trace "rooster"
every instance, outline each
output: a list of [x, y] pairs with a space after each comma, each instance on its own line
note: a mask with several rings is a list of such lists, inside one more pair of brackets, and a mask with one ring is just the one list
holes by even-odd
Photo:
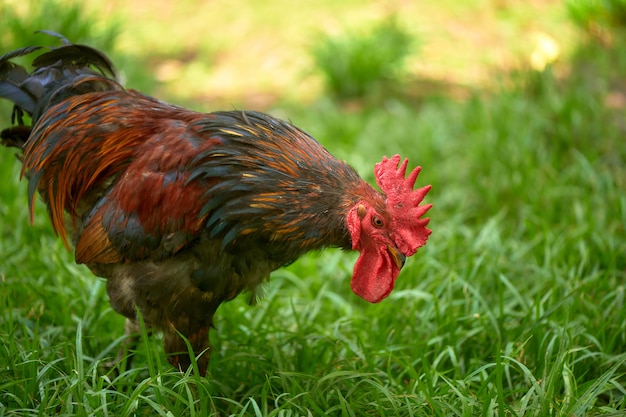
[[[254, 291], [274, 271], [310, 251], [331, 247], [360, 251], [351, 280], [352, 292], [374, 304], [388, 297], [406, 260], [425, 244], [430, 234], [424, 215], [432, 205], [420, 205], [431, 186], [413, 189], [420, 170], [419, 166], [406, 175], [407, 162], [397, 155], [375, 164], [375, 176], [382, 193], [363, 181], [352, 167], [334, 157], [311, 136], [291, 124], [255, 111], [224, 111], [200, 113], [160, 101], [120, 85], [114, 65], [102, 52], [85, 45], [73, 44], [59, 34], [45, 32], [62, 40], [59, 47], [30, 46], [0, 56], [0, 96], [13, 102], [12, 125], [1, 132], [2, 144], [21, 149], [22, 175], [27, 178], [31, 222], [37, 192], [46, 205], [54, 230], [69, 249], [73, 243], [76, 263], [85, 265], [96, 275], [107, 279], [107, 292], [114, 310], [126, 317], [126, 333], [137, 332], [140, 312], [146, 327], [162, 332], [169, 363], [184, 371], [196, 360], [199, 372], [205, 375], [209, 358], [209, 333], [217, 307], [244, 291]], [[42, 53], [32, 60], [32, 72], [11, 60], [37, 52]], [[25, 124], [27, 114], [33, 125]], [[195, 354], [190, 356], [187, 342]]]

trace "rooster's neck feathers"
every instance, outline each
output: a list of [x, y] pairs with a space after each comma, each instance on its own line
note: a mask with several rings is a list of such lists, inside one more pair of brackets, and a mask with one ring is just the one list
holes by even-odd
[[364, 188], [370, 188], [350, 166], [334, 158], [314, 139], [289, 123], [255, 112], [219, 112], [211, 114], [208, 120], [197, 122], [195, 128], [204, 135], [218, 139], [220, 143], [197, 155], [189, 181], [205, 181], [211, 185], [206, 189], [207, 201], [201, 213], [207, 216], [206, 225], [212, 236], [221, 236], [224, 249], [238, 240], [255, 237], [280, 246], [277, 251], [295, 258], [308, 250], [332, 246], [350, 248], [350, 241], [345, 222], [345, 217], [351, 206], [364, 197], [358, 193]]

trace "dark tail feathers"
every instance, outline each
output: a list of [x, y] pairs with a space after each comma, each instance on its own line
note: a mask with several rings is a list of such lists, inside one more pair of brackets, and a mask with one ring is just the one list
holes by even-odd
[[[122, 89], [117, 80], [117, 72], [108, 57], [101, 52], [88, 46], [72, 44], [61, 35], [50, 31], [41, 32], [58, 38], [63, 42], [63, 46], [55, 47], [30, 46], [15, 50], [0, 57], [0, 96], [13, 102], [12, 124], [17, 125], [0, 132], [0, 139], [4, 145], [20, 147], [27, 141], [31, 126], [25, 126], [23, 118], [24, 113], [31, 116], [33, 125], [48, 108], [71, 96], [97, 91]], [[15, 58], [28, 55], [42, 49], [50, 49], [32, 60], [33, 71], [29, 73], [24, 67], [9, 61]]]

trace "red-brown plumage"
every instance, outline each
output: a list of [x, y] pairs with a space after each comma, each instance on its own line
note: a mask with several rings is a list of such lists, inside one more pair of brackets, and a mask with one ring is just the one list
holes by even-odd
[[[165, 348], [172, 364], [185, 369], [191, 361], [180, 333], [189, 340], [204, 374], [208, 361], [208, 331], [218, 306], [243, 291], [253, 291], [274, 270], [311, 250], [333, 247], [360, 251], [350, 285], [356, 294], [371, 302], [379, 302], [391, 292], [405, 259], [426, 243], [428, 219], [420, 219], [431, 206], [420, 204], [430, 187], [413, 190], [419, 167], [405, 178], [407, 162], [396, 156], [377, 164], [375, 173], [383, 194], [364, 182], [350, 166], [336, 159], [308, 134], [285, 122], [257, 112], [218, 112], [205, 114], [170, 105], [122, 87], [114, 80], [114, 70], [107, 58], [95, 49], [68, 44], [51, 50], [34, 60], [35, 71], [29, 74], [9, 60], [37, 49], [25, 48], [0, 57], [0, 96], [14, 101], [18, 125], [2, 131], [3, 144], [23, 147], [23, 173], [28, 177], [31, 213], [37, 190], [47, 205], [54, 229], [66, 243], [71, 235], [76, 261], [87, 265], [95, 274], [107, 278], [107, 289], [113, 308], [130, 320], [127, 329], [137, 328], [137, 308], [147, 325], [163, 331]], [[22, 112], [33, 116], [33, 129], [22, 126]]]

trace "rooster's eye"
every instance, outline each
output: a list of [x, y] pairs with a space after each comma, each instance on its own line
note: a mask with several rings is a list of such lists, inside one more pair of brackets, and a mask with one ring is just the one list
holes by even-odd
[[384, 224], [383, 225], [383, 221], [380, 217], [376, 216], [373, 216], [372, 219], [372, 225], [377, 228], [382, 228]]

